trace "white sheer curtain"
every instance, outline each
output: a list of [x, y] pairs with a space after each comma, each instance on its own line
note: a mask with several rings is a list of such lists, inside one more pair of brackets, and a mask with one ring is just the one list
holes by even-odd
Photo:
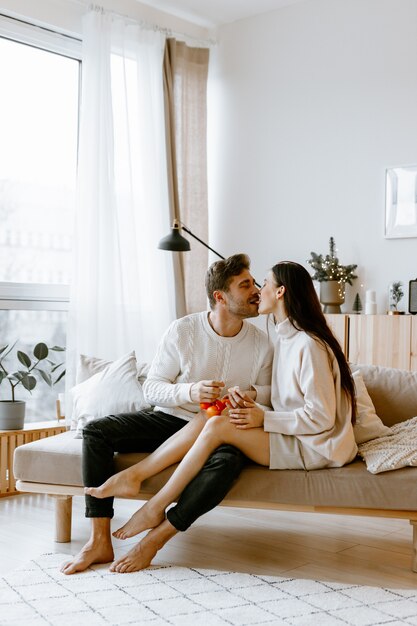
[[144, 29], [100, 10], [92, 10], [84, 17], [82, 88], [78, 179], [79, 185], [75, 240], [75, 268], [72, 282], [68, 334], [68, 364], [67, 389], [74, 384], [76, 359], [80, 353], [113, 360], [135, 348], [138, 361], [150, 362], [162, 333], [175, 316], [174, 280], [171, 255], [157, 249], [158, 240], [165, 235], [170, 226], [165, 144], [162, 67], [165, 38], [162, 33]]

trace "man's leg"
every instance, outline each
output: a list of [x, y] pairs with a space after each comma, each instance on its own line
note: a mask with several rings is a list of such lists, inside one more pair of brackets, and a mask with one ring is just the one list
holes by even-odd
[[225, 497], [240, 474], [248, 458], [238, 449], [225, 443], [219, 447], [211, 455], [201, 470], [183, 491], [176, 505], [169, 509], [167, 513], [167, 519], [177, 531], [186, 531], [194, 521], [207, 512], [218, 506]]
[[[83, 479], [86, 486], [96, 487], [106, 481], [114, 472], [114, 452], [151, 452], [187, 423], [183, 420], [163, 413], [147, 410], [132, 414], [124, 414], [102, 418], [89, 423], [83, 430]], [[93, 563], [106, 562], [113, 560], [113, 552], [110, 535], [110, 520], [113, 516], [113, 497], [98, 499], [86, 494], [86, 516], [92, 518], [92, 528], [90, 538], [87, 543], [71, 562], [64, 564], [60, 571], [66, 574], [71, 574], [85, 569]]]
[[[83, 430], [83, 482], [86, 487], [98, 487], [115, 473], [114, 464], [114, 452], [152, 452], [174, 434], [183, 428], [188, 422], [161, 412], [155, 412], [149, 409], [136, 413], [113, 415], [90, 422]], [[86, 495], [86, 517], [113, 517], [113, 496], [101, 499]]]

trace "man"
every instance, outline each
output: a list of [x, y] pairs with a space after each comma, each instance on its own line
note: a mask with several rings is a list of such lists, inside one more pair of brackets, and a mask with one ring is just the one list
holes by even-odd
[[[199, 403], [216, 399], [230, 387], [238, 385], [242, 389], [252, 389], [258, 402], [265, 404], [269, 402], [271, 374], [272, 349], [265, 334], [244, 319], [258, 315], [259, 292], [249, 271], [250, 261], [246, 254], [238, 254], [212, 264], [206, 274], [206, 289], [211, 311], [188, 315], [172, 323], [162, 339], [144, 386], [145, 399], [156, 408], [132, 414], [110, 416], [88, 423], [83, 432], [83, 476], [86, 487], [99, 487], [114, 473], [113, 458], [115, 452], [153, 451], [178, 431], [200, 411]], [[184, 531], [200, 516], [220, 504], [244, 466], [245, 456], [232, 446], [221, 446], [212, 455], [202, 470], [184, 491], [176, 505], [168, 511], [167, 518], [126, 555], [113, 563], [110, 569], [116, 572], [134, 571], [147, 567], [158, 550], [179, 531]], [[112, 561], [114, 557], [110, 533], [110, 523], [113, 516], [113, 498], [86, 495], [86, 516], [93, 520], [90, 539], [73, 561], [63, 565], [61, 571], [67, 575], [82, 571], [92, 564]]]

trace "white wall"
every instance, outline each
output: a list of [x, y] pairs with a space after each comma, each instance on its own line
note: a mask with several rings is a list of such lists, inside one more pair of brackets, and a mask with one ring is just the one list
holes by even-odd
[[[402, 280], [406, 284], [417, 276], [417, 239], [384, 240], [384, 176], [386, 167], [417, 163], [417, 0], [309, 0], [274, 12], [223, 27], [219, 33], [220, 46], [211, 50], [212, 63], [209, 84], [209, 188], [211, 245], [224, 254], [245, 250], [251, 255], [256, 278], [261, 281], [267, 268], [280, 259], [292, 259], [305, 263], [311, 250], [326, 253], [329, 235], [335, 236], [341, 263], [359, 263], [359, 278], [349, 290], [345, 310], [350, 310], [355, 293], [371, 289], [378, 290], [378, 311], [383, 312], [387, 305], [387, 285], [394, 280]], [[25, 16], [70, 32], [80, 33], [83, 3], [63, 0], [0, 0], [0, 11]], [[107, 8], [197, 37], [208, 36], [204, 29], [142, 5], [134, 0], [102, 0], [101, 4]]]
[[356, 291], [360, 292], [363, 305], [365, 289], [376, 289], [378, 298], [378, 312], [385, 312], [387, 305], [387, 285], [394, 280], [402, 280], [407, 288], [402, 304], [407, 309], [408, 281], [417, 277], [417, 238], [390, 240], [384, 238], [385, 167], [417, 163], [417, 2], [413, 0], [312, 0], [223, 27], [219, 34], [220, 44], [212, 54], [209, 96], [209, 187], [211, 244], [224, 255], [245, 250], [252, 258], [252, 268], [259, 282], [267, 269], [281, 258], [305, 263], [311, 251], [327, 253], [329, 235], [335, 237], [341, 263], [358, 263], [359, 279], [349, 288], [345, 310], [350, 310]]

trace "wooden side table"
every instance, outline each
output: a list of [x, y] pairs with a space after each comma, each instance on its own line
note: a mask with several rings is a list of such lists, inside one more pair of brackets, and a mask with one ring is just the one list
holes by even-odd
[[13, 474], [13, 459], [15, 447], [61, 433], [66, 431], [66, 426], [57, 420], [51, 421], [37, 422], [25, 424], [22, 430], [0, 430], [0, 498], [18, 494], [15, 487], [15, 480]]

